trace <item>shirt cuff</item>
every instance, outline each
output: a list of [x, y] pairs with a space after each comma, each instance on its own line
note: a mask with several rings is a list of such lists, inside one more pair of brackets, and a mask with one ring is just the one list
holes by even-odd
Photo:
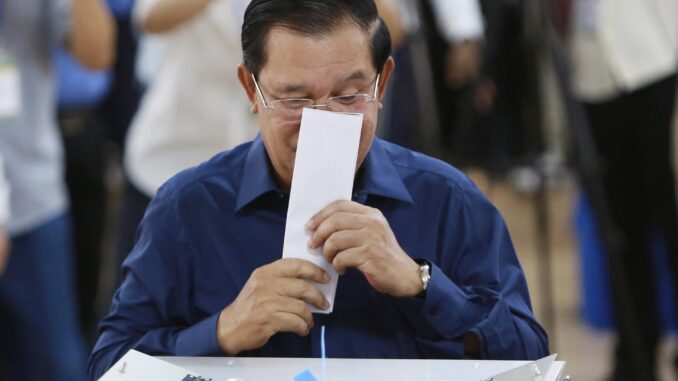
[[432, 263], [431, 277], [426, 291], [426, 295], [422, 310], [422, 315], [431, 326], [441, 335], [446, 338], [457, 338], [470, 331], [474, 325], [474, 321], [479, 320], [474, 315], [475, 307], [468, 300], [463, 290], [447, 277], [438, 266]]
[[203, 356], [223, 354], [217, 342], [217, 325], [220, 313], [216, 313], [210, 317], [194, 325], [179, 332], [176, 342], [176, 356]]
[[512, 317], [508, 307], [502, 303], [498, 303], [492, 310], [487, 318], [471, 330], [480, 340], [481, 358], [495, 358], [500, 359], [501, 354], [506, 353], [514, 346], [514, 338], [515, 336]]

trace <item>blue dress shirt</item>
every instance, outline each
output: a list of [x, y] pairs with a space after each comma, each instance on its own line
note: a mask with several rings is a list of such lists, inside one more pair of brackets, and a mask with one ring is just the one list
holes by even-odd
[[[352, 200], [380, 209], [388, 221], [401, 246], [411, 257], [428, 259], [433, 265], [432, 275], [425, 298], [398, 298], [376, 292], [356, 269], [352, 269], [339, 278], [333, 314], [314, 315], [315, 325], [307, 337], [286, 333], [275, 334], [263, 348], [245, 352], [240, 356], [320, 357], [320, 326], [326, 325], [326, 349], [328, 357], [369, 358], [464, 358], [463, 334], [473, 332], [481, 339], [483, 359], [535, 359], [548, 354], [547, 336], [533, 316], [526, 283], [504, 222], [497, 210], [463, 174], [445, 163], [375, 138], [356, 181]], [[199, 166], [185, 171], [166, 182], [151, 203], [139, 228], [136, 246], [123, 265], [124, 279], [113, 300], [110, 312], [100, 325], [100, 336], [90, 360], [89, 375], [93, 381], [131, 348], [150, 354], [189, 356], [222, 355], [216, 340], [217, 321], [221, 310], [234, 301], [254, 269], [281, 258], [288, 200], [288, 195], [277, 186], [263, 142], [259, 138], [222, 154]]]

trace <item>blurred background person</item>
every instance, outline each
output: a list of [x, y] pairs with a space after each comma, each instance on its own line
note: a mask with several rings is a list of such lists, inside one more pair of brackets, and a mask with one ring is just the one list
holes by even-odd
[[426, 40], [430, 47], [429, 54], [436, 106], [437, 118], [439, 125], [438, 134], [446, 160], [457, 166], [463, 166], [469, 162], [464, 157], [465, 152], [460, 148], [468, 143], [462, 133], [470, 128], [473, 115], [472, 95], [481, 69], [481, 55], [485, 37], [485, 23], [480, 0], [422, 0], [420, 6]]
[[131, 116], [129, 109], [134, 107], [138, 95], [131, 83], [133, 72], [125, 69], [133, 62], [129, 47], [131, 32], [129, 21], [134, 0], [108, 0], [107, 4], [117, 25], [117, 53], [114, 65], [108, 70], [89, 70], [78, 62], [64, 45], [56, 49], [55, 56], [57, 78], [58, 120], [65, 151], [65, 175], [68, 190], [73, 231], [73, 238], [80, 310], [79, 318], [86, 340], [91, 345], [96, 334], [96, 325], [100, 316], [96, 303], [98, 293], [103, 252], [102, 244], [107, 214], [108, 188], [107, 179], [113, 148], [119, 149], [121, 130], [125, 130]]
[[[380, 8], [380, 13], [393, 33], [395, 68], [389, 89], [384, 101], [384, 110], [380, 119], [379, 135], [402, 146], [440, 156], [449, 148], [447, 142], [450, 131], [456, 122], [452, 116], [452, 88], [463, 87], [477, 78], [480, 63], [482, 42], [484, 37], [484, 25], [479, 0], [419, 0], [415, 1], [393, 0], [377, 1]], [[409, 96], [391, 96], [391, 94], [409, 94]]]
[[219, 152], [233, 147], [254, 137], [256, 130], [247, 101], [242, 95], [235, 73], [241, 60], [240, 27], [248, 0], [137, 0], [134, 11], [134, 18], [141, 30], [158, 36], [163, 47], [158, 69], [144, 97], [128, 133], [124, 157], [126, 183], [121, 213], [118, 250], [121, 261], [133, 247], [135, 231], [150, 200], [161, 185], [174, 174], [208, 159]]
[[[637, 325], [635, 333], [619, 328], [612, 380], [654, 380], [660, 329], [655, 290], [655, 273], [651, 251], [651, 232], [658, 231], [667, 244], [673, 274], [678, 276], [678, 226], [672, 158], [672, 124], [676, 99], [676, 72], [678, 68], [678, 2], [671, 0], [578, 0], [574, 2], [570, 37], [575, 91], [584, 105], [592, 130], [595, 146], [600, 156], [604, 188], [612, 219], [622, 241], [618, 261], [630, 285], [630, 294], [621, 296], [629, 301]], [[641, 339], [644, 350], [631, 345], [633, 334]], [[645, 358], [645, 368], [634, 359], [634, 352]], [[619, 306], [615, 306], [617, 322], [621, 320]]]
[[[63, 42], [75, 58], [88, 68], [105, 69], [112, 63], [114, 55], [114, 26], [105, 5], [98, 0], [44, 0], [40, 1], [2, 0], [0, 4], [0, 54], [3, 66], [3, 81], [0, 126], [0, 150], [5, 161], [6, 176], [10, 186], [10, 216], [6, 226], [11, 248], [5, 272], [0, 281], [0, 357], [0, 369], [7, 380], [58, 380], [69, 381], [85, 379], [85, 355], [78, 324], [67, 195], [64, 186], [62, 147], [55, 119], [56, 109], [53, 50]], [[8, 102], [16, 107], [6, 107]]]

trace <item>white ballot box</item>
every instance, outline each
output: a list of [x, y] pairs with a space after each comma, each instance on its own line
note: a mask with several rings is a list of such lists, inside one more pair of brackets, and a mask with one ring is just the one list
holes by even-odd
[[[555, 356], [550, 356], [538, 361], [500, 361], [450, 360], [396, 360], [374, 359], [340, 359], [296, 358], [231, 358], [161, 357], [161, 359], [179, 367], [187, 369], [214, 381], [304, 380], [331, 381], [376, 381], [380, 380], [399, 381], [524, 381], [564, 381], [565, 361], [555, 361]], [[307, 371], [315, 377], [312, 378], [297, 377]]]
[[297, 381], [340, 381], [344, 380], [363, 381], [385, 380], [396, 381], [563, 381], [565, 362], [555, 360], [556, 354], [537, 361], [418, 360], [353, 359], [283, 358], [184, 357], [153, 357], [131, 350], [98, 380], [101, 381], [267, 381], [274, 380]]

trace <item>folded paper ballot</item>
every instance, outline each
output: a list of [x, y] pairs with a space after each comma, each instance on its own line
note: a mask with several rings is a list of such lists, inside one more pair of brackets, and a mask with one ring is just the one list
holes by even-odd
[[145, 354], [134, 350], [130, 350], [98, 380], [101, 381], [144, 381], [155, 380], [178, 381], [209, 381], [185, 369]]
[[327, 310], [319, 310], [312, 305], [312, 312], [323, 313], [332, 313], [338, 276], [331, 264], [326, 261], [322, 254], [322, 248], [310, 249], [307, 246], [312, 234], [304, 228], [311, 217], [333, 202], [341, 200], [351, 200], [363, 118], [362, 114], [341, 113], [311, 109], [303, 110], [295, 161], [285, 232], [283, 250], [283, 258], [298, 258], [307, 260], [322, 268], [330, 275], [331, 281], [327, 284], [317, 284], [318, 289], [323, 293], [330, 305]]

